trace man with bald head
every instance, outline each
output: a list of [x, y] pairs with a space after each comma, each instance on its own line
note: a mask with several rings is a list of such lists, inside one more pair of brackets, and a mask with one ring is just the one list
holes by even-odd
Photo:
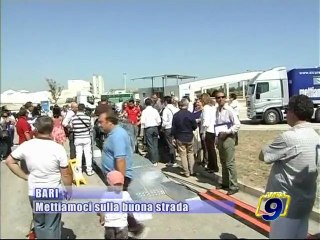
[[65, 128], [66, 134], [67, 135], [69, 139], [70, 155], [70, 159], [75, 159], [76, 157], [76, 152], [74, 142], [74, 135], [71, 127], [71, 123], [72, 117], [76, 114], [78, 109], [78, 105], [76, 102], [72, 102], [71, 105], [71, 109], [67, 111], [67, 113], [62, 123], [63, 127]]

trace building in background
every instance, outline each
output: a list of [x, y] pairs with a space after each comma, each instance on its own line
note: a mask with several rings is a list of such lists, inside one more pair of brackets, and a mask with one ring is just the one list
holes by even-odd
[[105, 91], [104, 81], [101, 75], [93, 75], [92, 80], [91, 91], [96, 98], [100, 98], [101, 96]]
[[75, 92], [82, 91], [91, 91], [91, 85], [89, 81], [83, 80], [68, 80], [68, 88], [66, 89], [71, 90]]

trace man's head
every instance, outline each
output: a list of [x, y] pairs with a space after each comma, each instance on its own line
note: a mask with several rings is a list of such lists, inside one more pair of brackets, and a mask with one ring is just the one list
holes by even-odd
[[28, 102], [25, 104], [25, 108], [30, 112], [32, 112], [34, 108], [32, 102], [28, 101], [30, 102]]
[[151, 98], [154, 103], [156, 103], [158, 100], [158, 96], [155, 94], [153, 94]]
[[188, 109], [189, 103], [189, 102], [186, 98], [182, 98], [182, 99], [179, 103], [179, 107], [181, 110]]
[[232, 101], [237, 99], [237, 95], [235, 93], [231, 93], [230, 96], [230, 100]]
[[184, 96], [183, 99], [187, 99], [189, 103], [190, 101], [191, 103], [190, 97], [188, 96]]
[[108, 111], [101, 114], [100, 115], [98, 121], [99, 124], [101, 128], [105, 133], [109, 133], [118, 123], [119, 120], [118, 119], [116, 115], [113, 110], [108, 110]]
[[84, 112], [85, 110], [85, 105], [81, 103], [78, 105], [78, 112]]
[[172, 104], [172, 97], [170, 96], [165, 96], [163, 100], [165, 106], [169, 104]]
[[153, 102], [153, 100], [149, 98], [148, 97], [145, 101], [145, 105], [148, 106], [152, 106]]
[[226, 99], [225, 95], [224, 93], [219, 91], [219, 92], [216, 93], [215, 97], [216, 101], [220, 107], [223, 107], [225, 105]]
[[78, 110], [78, 104], [75, 102], [73, 102], [69, 105], [71, 106], [71, 109], [75, 114]]
[[108, 97], [101, 97], [100, 105], [101, 104], [107, 104], [108, 99], [106, 98]]
[[34, 124], [35, 129], [36, 133], [43, 135], [50, 135], [52, 133], [53, 127], [53, 122], [52, 118], [51, 118], [47, 116], [41, 116], [37, 118]]
[[135, 105], [135, 103], [133, 99], [130, 99], [128, 102], [128, 107], [132, 109]]
[[216, 98], [217, 93], [221, 92], [215, 89], [211, 94], [211, 97]]
[[26, 108], [25, 107], [21, 107], [18, 113], [19, 118], [20, 117], [24, 117], [27, 116], [28, 112]]
[[310, 121], [312, 117], [314, 112], [314, 108], [312, 100], [307, 96], [305, 95], [297, 95], [290, 98], [288, 106], [287, 119], [287, 121], [290, 126], [294, 126], [297, 122], [306, 121]]

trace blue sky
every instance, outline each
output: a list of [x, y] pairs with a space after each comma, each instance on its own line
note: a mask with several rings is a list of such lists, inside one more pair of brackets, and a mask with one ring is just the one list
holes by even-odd
[[[123, 72], [127, 73], [127, 79], [137, 77], [167, 73], [177, 73], [197, 76], [201, 78], [219, 76], [251, 70], [261, 70], [283, 65], [289, 68], [302, 67], [314, 67], [319, 65], [319, 1], [313, 0], [164, 0], [112, 0], [1, 0], [1, 92], [8, 89], [25, 89], [30, 91], [47, 90], [46, 77], [53, 78], [66, 87], [67, 79], [91, 79], [92, 73], [101, 74], [104, 78], [107, 89], [123, 87]], [[128, 82], [129, 87], [147, 87], [151, 85], [149, 81]]]

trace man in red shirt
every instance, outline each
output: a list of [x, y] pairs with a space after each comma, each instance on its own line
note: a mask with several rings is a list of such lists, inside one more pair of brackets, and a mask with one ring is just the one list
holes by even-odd
[[28, 111], [24, 108], [21, 108], [18, 114], [19, 116], [16, 126], [16, 130], [19, 137], [19, 145], [20, 145], [24, 142], [29, 140], [32, 139], [32, 132], [31, 127], [27, 120]]
[[[128, 106], [125, 110], [129, 124], [130, 122], [134, 127], [134, 131], [135, 147], [136, 145], [136, 141], [138, 136], [140, 121], [141, 112], [140, 108], [135, 105], [135, 101], [132, 99], [128, 101]], [[134, 150], [136, 150], [135, 148]]]
[[[19, 137], [19, 143], [17, 144], [21, 145], [24, 142], [32, 139], [33, 137], [33, 135], [31, 127], [29, 123], [28, 122], [28, 110], [23, 107], [22, 107], [19, 112], [18, 115], [18, 120], [16, 124], [16, 130]], [[28, 172], [27, 166], [25, 160], [21, 160], [20, 163], [21, 168], [25, 173], [29, 173]]]

